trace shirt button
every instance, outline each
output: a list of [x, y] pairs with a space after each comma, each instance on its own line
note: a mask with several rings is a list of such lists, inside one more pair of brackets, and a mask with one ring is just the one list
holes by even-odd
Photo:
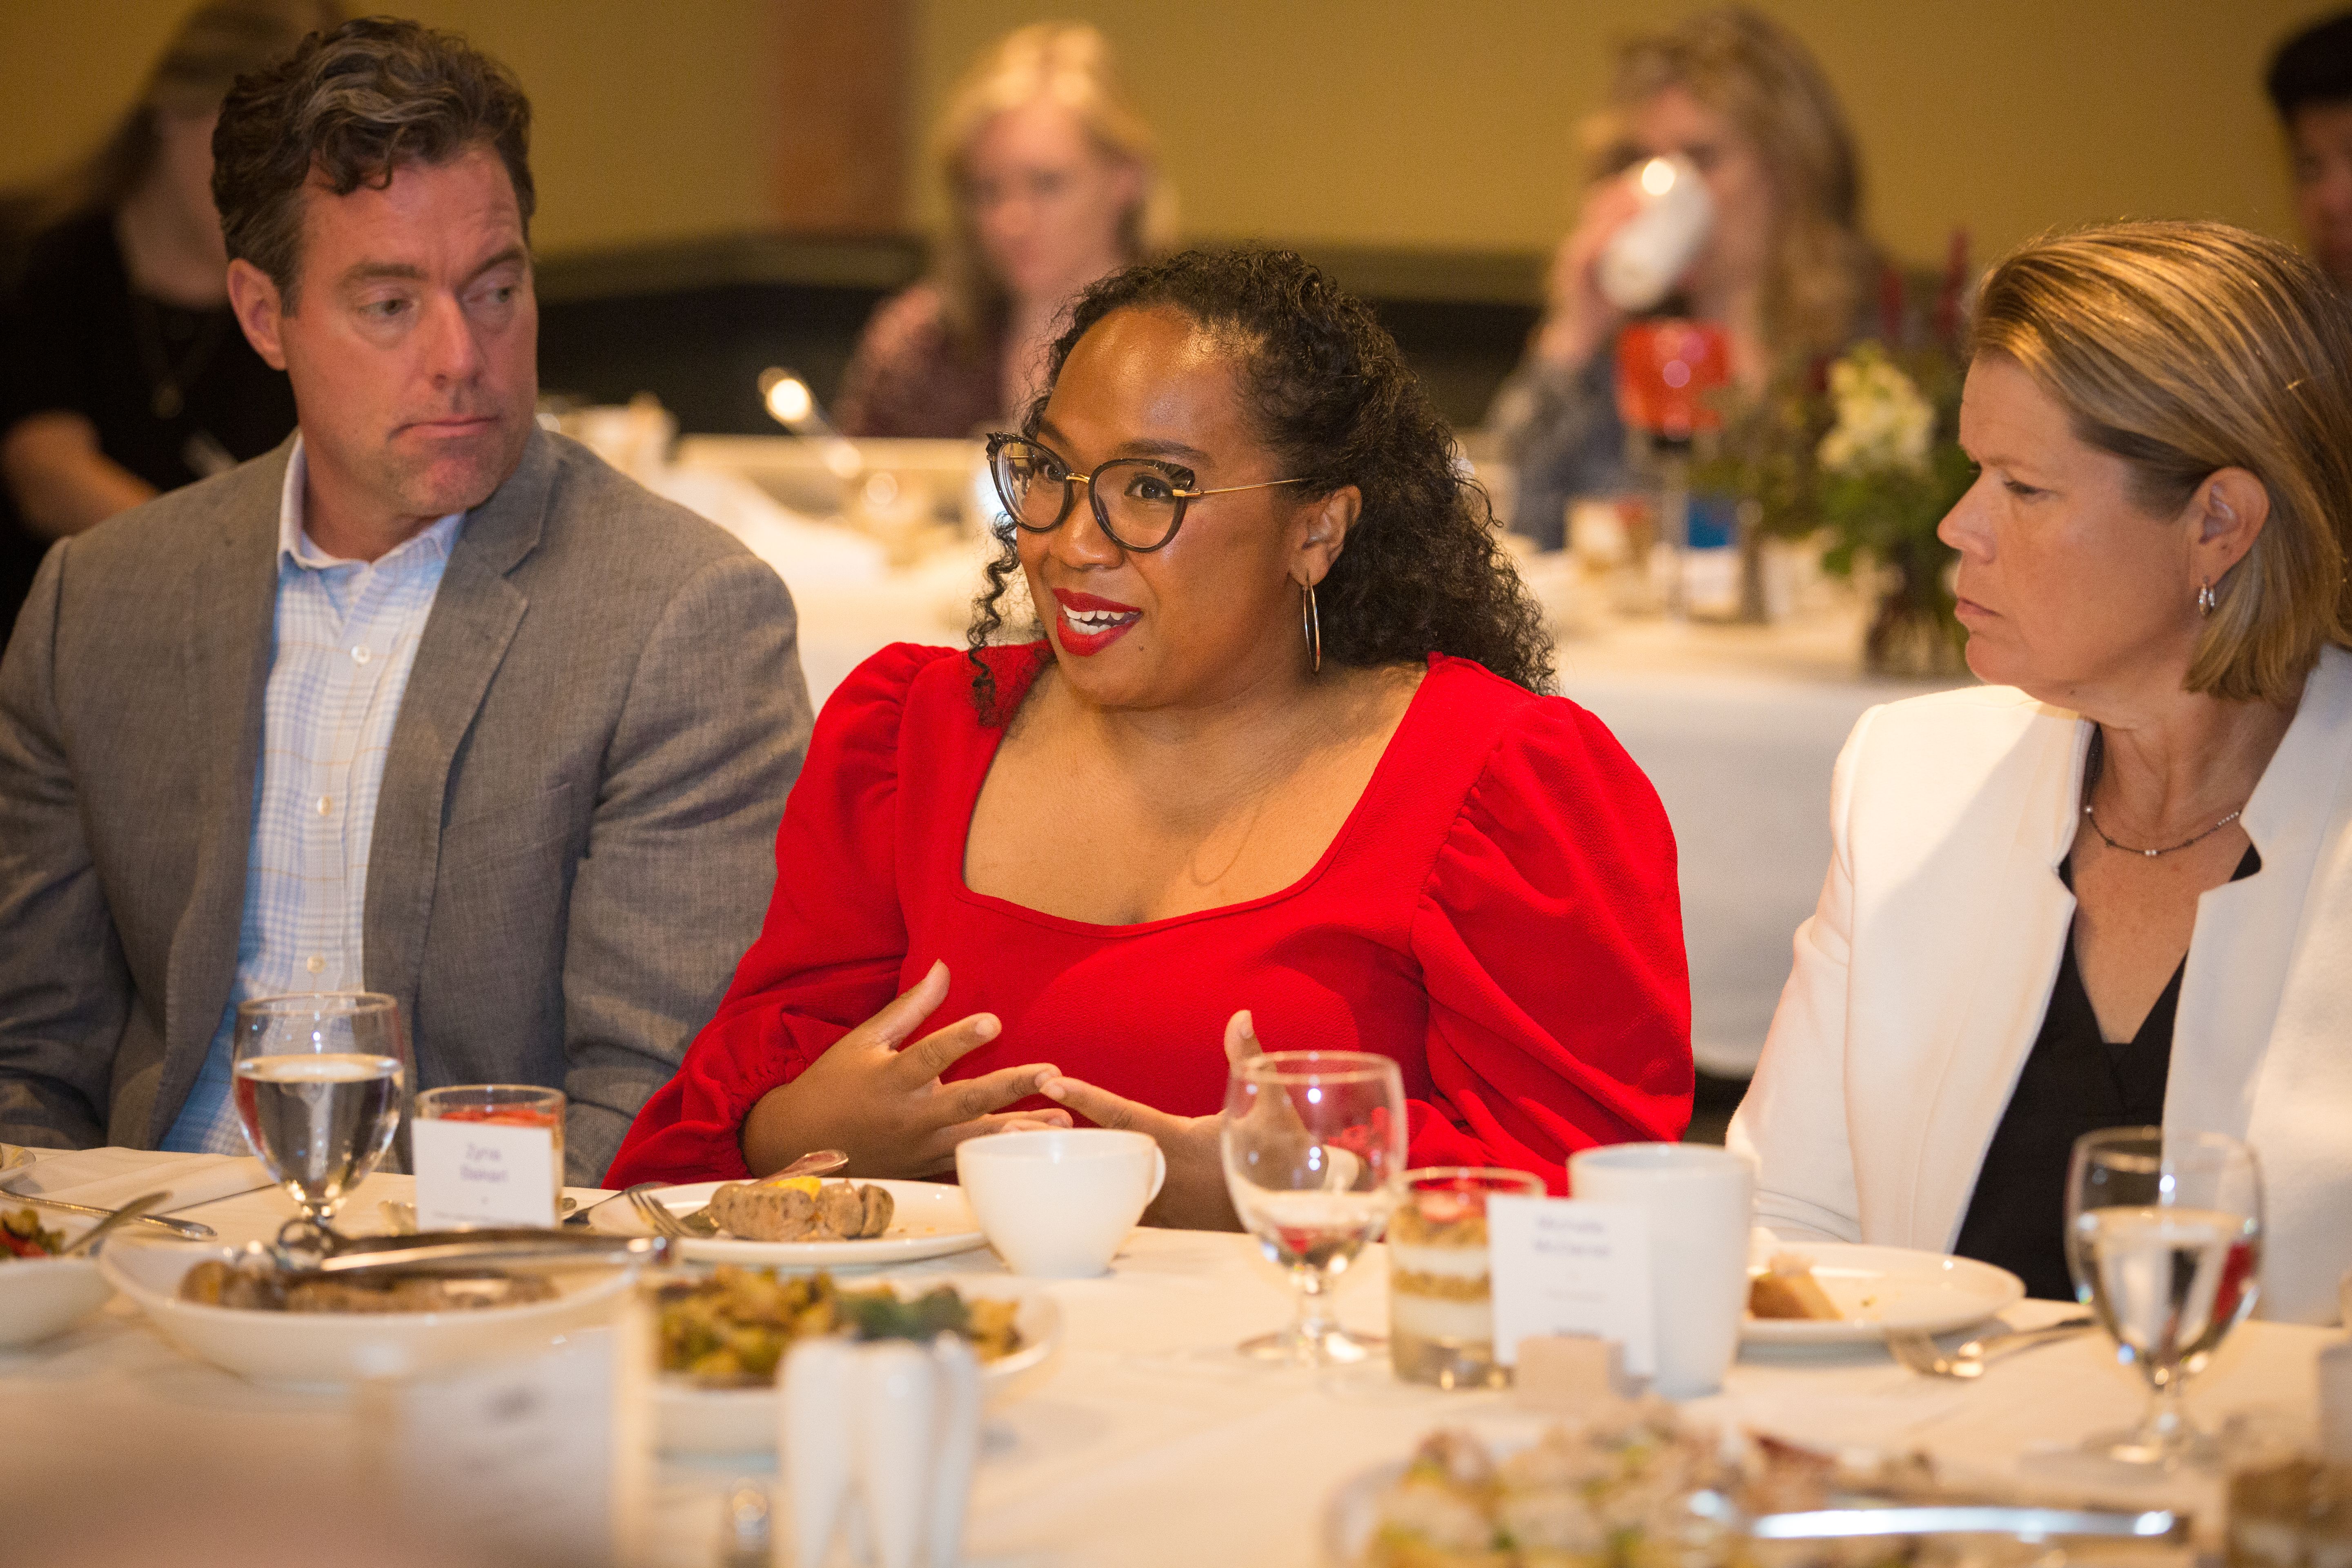
[[332, 814], [333, 803], [331, 796], [321, 795], [316, 803], [316, 809], [319, 815], [325, 816]]
[[313, 974], [322, 973], [326, 963], [321, 955], [312, 955], [308, 959], [306, 968]]
[[352, 657], [356, 664], [365, 665], [373, 656], [371, 650], [365, 646], [356, 646], [352, 650]]

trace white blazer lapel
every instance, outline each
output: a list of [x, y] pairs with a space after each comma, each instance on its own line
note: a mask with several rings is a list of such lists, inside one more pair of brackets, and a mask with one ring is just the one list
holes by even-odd
[[1960, 1002], [1937, 1049], [1922, 1055], [1915, 1094], [1926, 1111], [1909, 1158], [1907, 1245], [1946, 1252], [1957, 1237], [1985, 1153], [2042, 1021], [2071, 926], [2074, 900], [2056, 873], [2071, 847], [2091, 726], [2079, 722], [2062, 728], [2063, 714], [2045, 709], [2046, 720], [2032, 726], [2011, 763], [1987, 780], [1983, 806], [2016, 823], [2007, 838], [1979, 823], [1956, 828], [1950, 847], [1976, 863], [1939, 867], [1941, 886], [1955, 898], [1967, 889], [1976, 940], [1968, 951], [1919, 953], [1916, 963], [1956, 966], [1958, 984], [1949, 993]]
[[2201, 897], [2180, 993], [2166, 1105], [2167, 1126], [2246, 1137], [2283, 994], [2294, 967], [2326, 842], [2352, 753], [2352, 657], [2331, 647], [2307, 679], [2302, 704], [2241, 819], [2263, 863], [2258, 875], [2210, 890]]
[[2342, 1150], [2352, 1138], [2344, 1112], [2352, 1100], [2352, 1052], [2346, 1046], [2346, 1019], [2352, 1016], [2352, 656], [2331, 647], [2308, 679], [2299, 710], [2242, 818], [2263, 863], [2258, 875], [2204, 894], [2184, 977], [2167, 1100], [2166, 1125], [2176, 1131], [2216, 1131], [2246, 1140], [2262, 1161], [2268, 1215], [2259, 1309], [2265, 1317], [2315, 1322], [2336, 1321], [2338, 1275], [2352, 1262], [2344, 1215], [2352, 1212], [2352, 1182]]

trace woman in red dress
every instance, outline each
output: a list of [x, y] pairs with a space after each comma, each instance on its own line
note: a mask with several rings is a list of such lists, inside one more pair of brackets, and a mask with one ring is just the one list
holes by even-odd
[[[841, 1147], [867, 1177], [945, 1173], [962, 1138], [1072, 1117], [1151, 1133], [1170, 1161], [1153, 1223], [1233, 1226], [1215, 1140], [1230, 1059], [1260, 1048], [1374, 1050], [1399, 1062], [1410, 1100], [1412, 1163], [1513, 1165], [1562, 1188], [1566, 1155], [1593, 1143], [1678, 1136], [1691, 1102], [1687, 986], [1670, 827], [1647, 781], [1595, 719], [1555, 695], [1541, 618], [1498, 546], [1484, 496], [1455, 468], [1450, 436], [1370, 312], [1292, 254], [1185, 254], [1116, 274], [1081, 297], [1021, 436], [994, 438], [992, 461], [1011, 522], [966, 651], [898, 646], [870, 658], [828, 701], [779, 833], [777, 889], [763, 931], [675, 1079], [645, 1106], [607, 1181], [742, 1179], [819, 1147]], [[995, 646], [1014, 574], [1050, 616], [1037, 643]]]

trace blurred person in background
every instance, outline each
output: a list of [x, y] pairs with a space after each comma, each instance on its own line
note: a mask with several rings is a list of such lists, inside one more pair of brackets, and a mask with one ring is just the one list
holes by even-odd
[[1164, 247], [1172, 232], [1173, 195], [1158, 175], [1154, 138], [1119, 85], [1108, 40], [1087, 23], [1039, 23], [1015, 30], [987, 50], [958, 82], [933, 135], [933, 153], [952, 215], [938, 243], [929, 277], [881, 305], [861, 336], [836, 400], [836, 423], [852, 437], [961, 437], [1004, 420], [1034, 395], [1065, 306], [1094, 280]]
[[1651, 157], [1680, 155], [1695, 165], [1711, 195], [1716, 216], [1705, 247], [1661, 312], [1719, 324], [1727, 335], [1734, 384], [1755, 395], [1790, 365], [1803, 367], [1843, 350], [1869, 315], [1879, 263], [1859, 227], [1861, 184], [1857, 154], [1841, 106], [1809, 50], [1779, 26], [1748, 10], [1727, 9], [1695, 16], [1670, 31], [1633, 39], [1620, 56], [1608, 105], [1588, 128], [1595, 177], [1576, 226], [1555, 254], [1548, 304], [1526, 358], [1497, 394], [1486, 420], [1518, 481], [1511, 529], [1550, 549], [1565, 543], [1565, 510], [1574, 498], [1618, 494], [1634, 487], [1614, 394], [1614, 342], [1629, 319], [1601, 293], [1597, 271], [1605, 246], [1640, 207], [1634, 171]]
[[268, 451], [294, 427], [295, 408], [286, 375], [267, 366], [237, 331], [226, 292], [227, 256], [211, 192], [213, 130], [232, 81], [289, 55], [307, 32], [334, 25], [338, 7], [319, 0], [233, 0], [190, 12], [153, 66], [139, 98], [93, 154], [50, 184], [10, 201], [11, 228], [31, 232], [7, 301], [0, 353], [0, 466], [14, 512], [0, 519], [0, 636], [12, 625], [47, 546], [146, 500]]
[[2294, 35], [2280, 47], [2269, 69], [2265, 86], [2291, 145], [2298, 217], [2313, 257], [2340, 287], [2352, 286], [2352, 11], [2333, 16]]

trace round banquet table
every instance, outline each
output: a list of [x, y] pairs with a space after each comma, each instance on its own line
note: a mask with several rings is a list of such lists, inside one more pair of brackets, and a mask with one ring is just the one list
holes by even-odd
[[[1287, 1289], [1241, 1236], [1138, 1229], [1104, 1279], [1047, 1284], [1065, 1314], [1066, 1347], [1040, 1386], [987, 1415], [966, 1539], [970, 1563], [1303, 1565], [1318, 1562], [1319, 1515], [1334, 1489], [1365, 1468], [1402, 1458], [1433, 1426], [1514, 1413], [1508, 1394], [1449, 1394], [1395, 1383], [1381, 1365], [1322, 1374], [1244, 1363], [1231, 1348], [1284, 1319]], [[1927, 1452], [1949, 1477], [2051, 1496], [2052, 1453], [2090, 1431], [2126, 1424], [2140, 1405], [2139, 1383], [2095, 1333], [2022, 1352], [1970, 1384], [1918, 1378], [1893, 1364], [1881, 1349], [1745, 1353], [1720, 1395], [1685, 1406], [1698, 1422], [1733, 1422], [1828, 1449]], [[52, 1342], [0, 1359], [0, 1475], [24, 1477], [37, 1462], [109, 1467], [110, 1444], [137, 1427], [195, 1423], [228, 1454], [348, 1441], [357, 1396], [265, 1388], [190, 1360], [167, 1343], [120, 1297], [94, 1319]], [[2256, 1322], [2242, 1326], [2189, 1394], [2200, 1421], [2252, 1412], [2269, 1435], [2306, 1442], [2314, 1430], [2314, 1356], [2337, 1336], [2320, 1330]], [[717, 1561], [720, 1499], [737, 1477], [773, 1479], [772, 1457], [662, 1461], [656, 1470], [648, 1516], [653, 1562], [706, 1568]], [[293, 1207], [270, 1188], [184, 1210], [234, 1242], [270, 1236]], [[1337, 1299], [1343, 1320], [1376, 1331], [1383, 1318], [1385, 1257], [1376, 1245], [1351, 1269]], [[2218, 1515], [2218, 1488], [2209, 1480], [2181, 1479], [2100, 1491], [2111, 1502], [2195, 1508], [2209, 1523]], [[345, 1211], [354, 1218], [413, 1190], [409, 1177], [372, 1176]], [[982, 1249], [906, 1270], [927, 1277], [1003, 1271]], [[152, 1168], [163, 1185], [178, 1155], [120, 1153], [121, 1169]], [[2021, 1324], [2056, 1314], [2056, 1304], [2026, 1302], [2011, 1315]]]

